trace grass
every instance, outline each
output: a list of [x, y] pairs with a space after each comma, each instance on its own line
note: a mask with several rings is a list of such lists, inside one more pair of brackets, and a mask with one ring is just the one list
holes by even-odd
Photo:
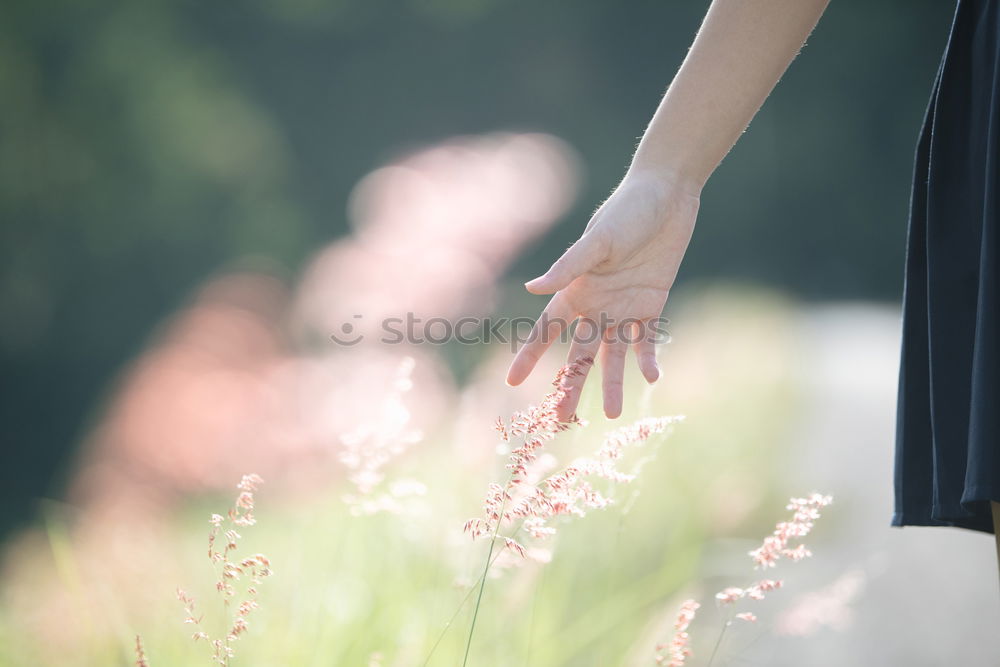
[[[765, 296], [702, 295], [698, 309], [689, 309], [662, 361], [665, 377], [654, 391], [645, 390], [637, 374], [630, 376], [626, 394], [637, 398], [620, 422], [651, 415], [687, 415], [633, 485], [621, 487], [618, 504], [560, 528], [551, 564], [529, 564], [486, 582], [468, 664], [528, 667], [652, 664], [653, 646], [667, 634], [681, 592], [700, 580], [704, 554], [718, 537], [739, 533], [754, 536], [773, 518], [773, 500], [786, 498], [789, 485], [773, 462], [781, 456], [795, 409], [789, 372], [794, 359], [787, 342], [788, 310]], [[394, 466], [392, 473], [423, 480], [429, 488], [423, 516], [352, 516], [336, 483], [326, 493], [303, 498], [272, 496], [266, 483], [257, 494], [257, 525], [242, 532], [241, 553], [267, 552], [275, 572], [261, 589], [260, 604], [238, 646], [233, 666], [296, 666], [367, 665], [372, 654], [381, 653], [383, 665], [420, 665], [482, 570], [489, 544], [461, 535], [463, 520], [478, 513], [487, 482], [503, 477], [502, 456], [486, 469], [459, 469], [451, 424], [443, 424]], [[174, 591], [180, 585], [196, 596], [208, 623], [222, 603], [212, 598], [213, 574], [204, 556], [208, 516], [232, 503], [229, 495], [193, 498], [149, 525], [110, 526], [88, 539], [87, 519], [66, 507], [51, 503], [40, 526], [9, 544], [0, 597], [0, 658], [3, 664], [132, 665], [135, 634], [141, 634], [151, 667], [209, 664], [210, 647], [192, 642]], [[468, 601], [434, 652], [430, 666], [461, 664], [474, 607]], [[610, 426], [594, 416], [591, 426], [562, 436], [551, 447], [563, 459], [593, 450]], [[599, 388], [591, 381], [580, 411], [586, 416], [599, 414]], [[466, 446], [494, 447], [484, 427], [484, 441]]]

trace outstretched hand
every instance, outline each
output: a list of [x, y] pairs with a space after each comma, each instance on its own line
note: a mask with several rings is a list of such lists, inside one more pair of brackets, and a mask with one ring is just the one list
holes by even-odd
[[[633, 347], [641, 373], [650, 384], [659, 378], [655, 344], [662, 311], [693, 231], [699, 204], [699, 189], [682, 185], [667, 175], [653, 172], [629, 172], [613, 193], [593, 215], [583, 235], [542, 276], [525, 284], [531, 294], [554, 294], [509, 368], [507, 383], [515, 386], [525, 381], [546, 349], [573, 321], [578, 319], [569, 353], [569, 362], [584, 357], [596, 358], [601, 366], [605, 415], [610, 419], [620, 416], [623, 403], [623, 379], [627, 347]], [[565, 397], [557, 409], [560, 419], [566, 420], [575, 414], [587, 373], [564, 380]]]

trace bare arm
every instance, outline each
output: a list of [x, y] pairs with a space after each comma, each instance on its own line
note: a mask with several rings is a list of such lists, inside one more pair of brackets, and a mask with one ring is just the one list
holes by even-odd
[[714, 0], [689, 53], [663, 98], [640, 143], [633, 162], [633, 168], [672, 171], [699, 189], [735, 143], [800, 49], [830, 0]]
[[[550, 343], [568, 323], [579, 318], [569, 358], [598, 357], [602, 367], [605, 414], [611, 419], [620, 415], [623, 401], [622, 384], [627, 347], [633, 346], [641, 372], [650, 383], [660, 377], [655, 355], [654, 320], [660, 316], [691, 235], [704, 183], [741, 134], [798, 51], [826, 7], [828, 0], [714, 0], [692, 47], [650, 122], [624, 179], [591, 218], [583, 235], [545, 274], [525, 285], [534, 294], [554, 294], [528, 341], [515, 358], [508, 373], [508, 384], [522, 383]], [[575, 412], [586, 376], [568, 379], [560, 416], [567, 418]]]

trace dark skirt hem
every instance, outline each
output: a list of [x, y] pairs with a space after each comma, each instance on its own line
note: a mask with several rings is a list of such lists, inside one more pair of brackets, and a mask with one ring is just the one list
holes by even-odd
[[994, 525], [990, 501], [1000, 502], [1000, 489], [980, 486], [970, 486], [965, 489], [964, 497], [959, 505], [933, 505], [930, 514], [920, 511], [895, 511], [892, 517], [891, 526], [895, 527], [916, 526], [934, 526], [963, 528], [987, 533], [994, 534]]
[[891, 522], [891, 526], [901, 528], [908, 526], [933, 527], [948, 527], [968, 529], [993, 535], [993, 527], [992, 520], [979, 517], [972, 517], [947, 521], [939, 520], [925, 515], [894, 513]]

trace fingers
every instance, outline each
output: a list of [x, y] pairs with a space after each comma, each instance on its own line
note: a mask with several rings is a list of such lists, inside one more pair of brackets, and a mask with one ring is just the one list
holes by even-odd
[[660, 373], [656, 356], [655, 338], [647, 320], [633, 325], [632, 340], [632, 345], [639, 369], [643, 376], [649, 384], [655, 383], [659, 377]]
[[602, 237], [592, 232], [587, 232], [575, 243], [555, 262], [545, 274], [525, 284], [528, 291], [535, 294], [551, 294], [565, 288], [576, 278], [588, 271], [604, 260], [607, 253], [607, 248]]
[[[582, 318], [577, 323], [567, 362], [571, 363], [583, 357], [594, 359], [601, 344], [601, 337], [596, 323], [588, 319]], [[565, 395], [562, 401], [557, 405], [556, 412], [559, 419], [566, 422], [575, 414], [591, 364], [586, 364], [581, 370], [580, 375], [564, 379], [562, 385]]]
[[533, 327], [526, 342], [522, 346], [512, 362], [508, 372], [506, 381], [508, 385], [513, 386], [521, 384], [531, 373], [538, 361], [554, 340], [558, 339], [564, 330], [575, 317], [567, 307], [562, 296], [557, 294], [550, 301]]
[[604, 413], [610, 419], [615, 419], [621, 415], [623, 404], [623, 385], [625, 365], [625, 359], [628, 345], [619, 333], [613, 329], [608, 331], [601, 348], [602, 384], [603, 391]]

